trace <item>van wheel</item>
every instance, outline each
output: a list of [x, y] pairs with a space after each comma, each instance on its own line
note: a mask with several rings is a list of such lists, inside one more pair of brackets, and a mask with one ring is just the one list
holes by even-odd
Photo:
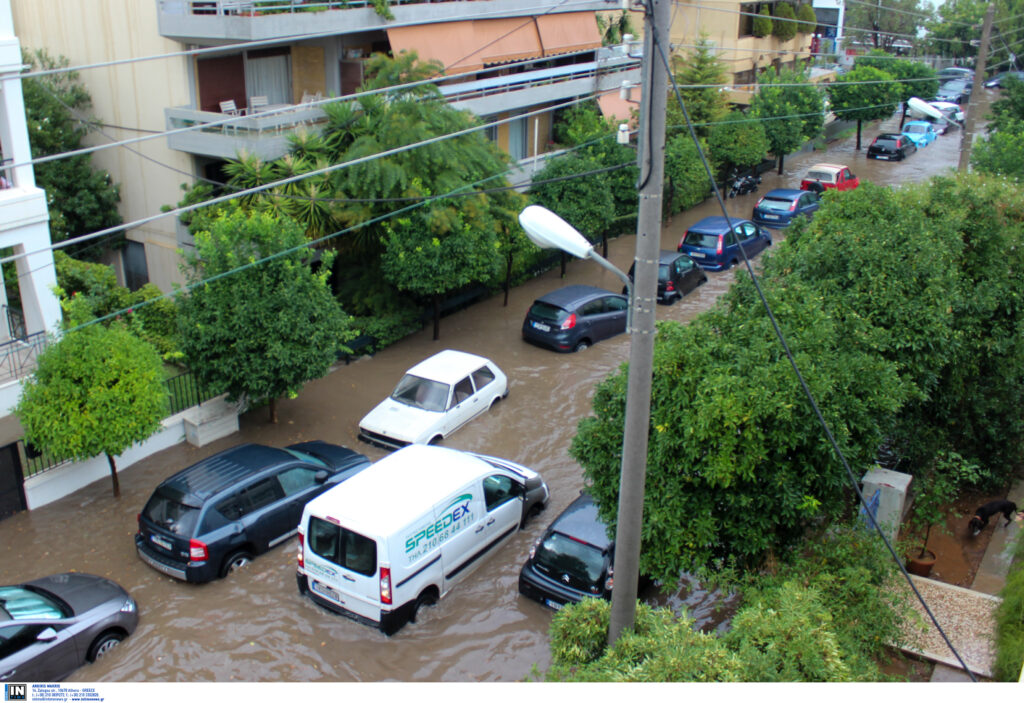
[[414, 605], [411, 617], [411, 621], [415, 622], [419, 611], [422, 607], [434, 605], [437, 601], [437, 597], [435, 593], [431, 588], [421, 593], [417, 598]]
[[252, 560], [252, 555], [248, 552], [244, 550], [240, 550], [230, 555], [225, 561], [221, 569], [221, 577], [225, 577], [230, 573], [234, 572], [248, 565]]
[[578, 352], [582, 351], [586, 349], [590, 346], [589, 341], [584, 339], [577, 342], [574, 348], [574, 352]]
[[90, 646], [87, 655], [87, 660], [93, 662], [102, 658], [118, 645], [124, 639], [123, 635], [115, 631], [107, 631], [99, 636]]

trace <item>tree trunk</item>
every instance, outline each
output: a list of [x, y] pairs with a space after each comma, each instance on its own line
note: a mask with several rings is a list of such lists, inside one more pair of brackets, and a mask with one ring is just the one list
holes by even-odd
[[564, 251], [560, 252], [561, 270], [561, 278], [565, 278], [566, 274], [567, 262], [567, 255]]
[[433, 297], [433, 320], [434, 322], [433, 339], [436, 342], [439, 338], [440, 308], [440, 295], [435, 294]]
[[510, 283], [513, 264], [513, 258], [511, 253], [509, 253], [506, 259], [506, 271], [504, 285], [504, 298], [503, 307], [507, 307], [509, 300]]
[[784, 154], [778, 154], [778, 175], [783, 175]]
[[926, 529], [924, 541], [918, 558], [924, 558], [927, 552], [927, 546], [930, 535], [930, 531], [933, 525], [929, 524]]
[[861, 136], [862, 120], [858, 118], [857, 122], [856, 145], [856, 150], [861, 150]]
[[276, 398], [270, 398], [268, 403], [269, 415], [269, 422], [272, 424], [278, 424], [278, 419]]
[[602, 246], [603, 248], [602, 257], [606, 259], [608, 258], [608, 240], [607, 233], [602, 233]]
[[907, 115], [908, 107], [907, 101], [903, 101], [901, 118], [900, 121], [900, 131], [902, 132], [906, 119]]
[[115, 460], [113, 456], [109, 454], [107, 454], [112, 482], [113, 495], [116, 499], [120, 497], [120, 491], [119, 482]]

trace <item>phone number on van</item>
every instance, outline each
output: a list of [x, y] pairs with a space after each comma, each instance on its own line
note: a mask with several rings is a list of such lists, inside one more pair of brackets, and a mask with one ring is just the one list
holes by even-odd
[[410, 563], [428, 551], [440, 545], [466, 526], [473, 522], [473, 516], [469, 506], [472, 500], [472, 494], [463, 494], [446, 507], [443, 515], [436, 521], [407, 539], [405, 543], [405, 551]]

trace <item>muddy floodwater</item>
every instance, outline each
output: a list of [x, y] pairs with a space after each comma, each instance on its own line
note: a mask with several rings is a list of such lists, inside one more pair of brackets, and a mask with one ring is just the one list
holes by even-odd
[[[107, 576], [125, 586], [140, 603], [140, 627], [111, 657], [76, 671], [70, 681], [515, 681], [529, 677], [535, 664], [542, 672], [550, 663], [547, 632], [553, 613], [517, 594], [518, 573], [532, 542], [583, 487], [582, 471], [567, 453], [579, 419], [589, 414], [594, 387], [629, 357], [625, 334], [576, 354], [558, 354], [523, 343], [519, 333], [525, 311], [536, 297], [565, 284], [584, 283], [619, 291], [621, 284], [614, 276], [591, 262], [571, 261], [564, 280], [556, 269], [513, 290], [506, 308], [500, 294], [441, 320], [441, 340], [433, 342], [429, 327], [374, 356], [336, 367], [328, 376], [306, 386], [298, 398], [279, 403], [279, 424], [268, 425], [264, 409], [242, 416], [240, 433], [199, 449], [183, 443], [140, 462], [121, 473], [121, 499], [112, 499], [108, 478], [48, 506], [0, 521], [0, 583], [14, 583], [70, 569]], [[295, 581], [295, 539], [257, 558], [248, 568], [205, 586], [184, 584], [157, 573], [137, 559], [133, 542], [137, 512], [162, 478], [210, 454], [247, 440], [279, 446], [316, 438], [353, 447], [377, 461], [385, 452], [357, 441], [357, 421], [390, 392], [404, 371], [420, 360], [447, 347], [491, 357], [510, 378], [510, 397], [453, 435], [444, 445], [507, 458], [539, 470], [551, 488], [550, 507], [445, 598], [391, 638], [366, 626], [328, 612], [298, 594]], [[830, 145], [829, 150], [787, 156], [783, 176], [767, 172], [757, 193], [725, 201], [731, 216], [748, 217], [757, 198], [773, 187], [796, 187], [807, 168], [818, 160], [849, 165], [862, 180], [892, 185], [921, 180], [956, 166], [960, 137], [958, 130], [899, 163], [869, 161], [848, 137]], [[672, 306], [658, 306], [658, 318], [686, 322], [709, 307], [731, 284], [733, 272], [709, 273], [708, 283]], [[675, 217], [663, 229], [662, 248], [675, 249], [686, 227], [705, 215], [721, 214], [713, 200]], [[697, 593], [668, 595], [668, 604], [686, 604], [708, 630], [721, 626], [715, 605], [697, 588]], [[633, 261], [634, 236], [612, 240], [609, 258], [623, 270]], [[864, 150], [879, 130], [865, 129]]]

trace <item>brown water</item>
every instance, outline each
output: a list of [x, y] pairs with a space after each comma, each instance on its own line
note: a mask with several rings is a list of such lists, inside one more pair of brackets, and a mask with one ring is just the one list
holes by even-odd
[[[573, 260], [563, 281], [554, 270], [513, 290], [506, 308], [500, 295], [443, 319], [438, 343], [428, 328], [371, 358], [358, 360], [307, 386], [298, 398], [279, 403], [279, 425], [267, 425], [265, 409], [241, 417], [241, 433], [199, 449], [181, 444], [138, 463], [121, 474], [122, 498], [112, 499], [108, 478], [55, 503], [0, 522], [0, 583], [14, 583], [70, 569], [108, 576], [125, 586], [139, 601], [141, 613], [140, 627], [112, 656], [72, 674], [71, 681], [387, 681], [504, 681], [525, 679], [535, 664], [543, 671], [549, 663], [547, 635], [553, 613], [517, 594], [517, 577], [531, 543], [583, 487], [581, 469], [567, 454], [578, 420], [589, 413], [595, 385], [628, 358], [628, 338], [624, 335], [577, 354], [561, 355], [527, 345], [519, 338], [523, 314], [533, 299], [564, 284], [587, 283], [619, 291], [619, 279], [592, 263]], [[136, 558], [133, 541], [137, 514], [155, 486], [168, 475], [212, 453], [247, 440], [279, 445], [317, 438], [353, 447], [375, 460], [385, 453], [357, 441], [357, 421], [390, 391], [406, 368], [444, 348], [462, 349], [492, 358], [510, 377], [510, 397], [450, 438], [445, 445], [505, 457], [539, 470], [551, 488], [550, 508], [452, 593], [390, 639], [366, 626], [329, 613], [296, 593], [294, 540], [256, 559], [250, 567], [223, 580], [199, 586], [179, 583], [154, 571]], [[956, 165], [960, 132], [953, 132], [899, 164], [868, 161], [849, 138], [831, 145], [829, 151], [789, 156], [783, 177], [766, 173], [759, 192], [726, 201], [730, 215], [748, 217], [757, 197], [773, 187], [794, 186], [810, 164], [820, 161], [848, 164], [861, 179], [891, 185], [923, 179]], [[657, 602], [686, 607], [704, 629], [722, 629], [726, 614], [720, 611], [723, 597], [691, 583], [686, 591], [656, 598]], [[658, 319], [691, 320], [729, 287], [734, 273], [710, 273], [708, 283], [672, 307], [658, 306]], [[664, 229], [663, 248], [674, 250], [686, 226], [707, 215], [720, 214], [714, 201], [677, 216]], [[608, 257], [623, 270], [630, 266], [635, 240], [631, 235], [612, 241]], [[864, 148], [879, 130], [865, 130]]]

